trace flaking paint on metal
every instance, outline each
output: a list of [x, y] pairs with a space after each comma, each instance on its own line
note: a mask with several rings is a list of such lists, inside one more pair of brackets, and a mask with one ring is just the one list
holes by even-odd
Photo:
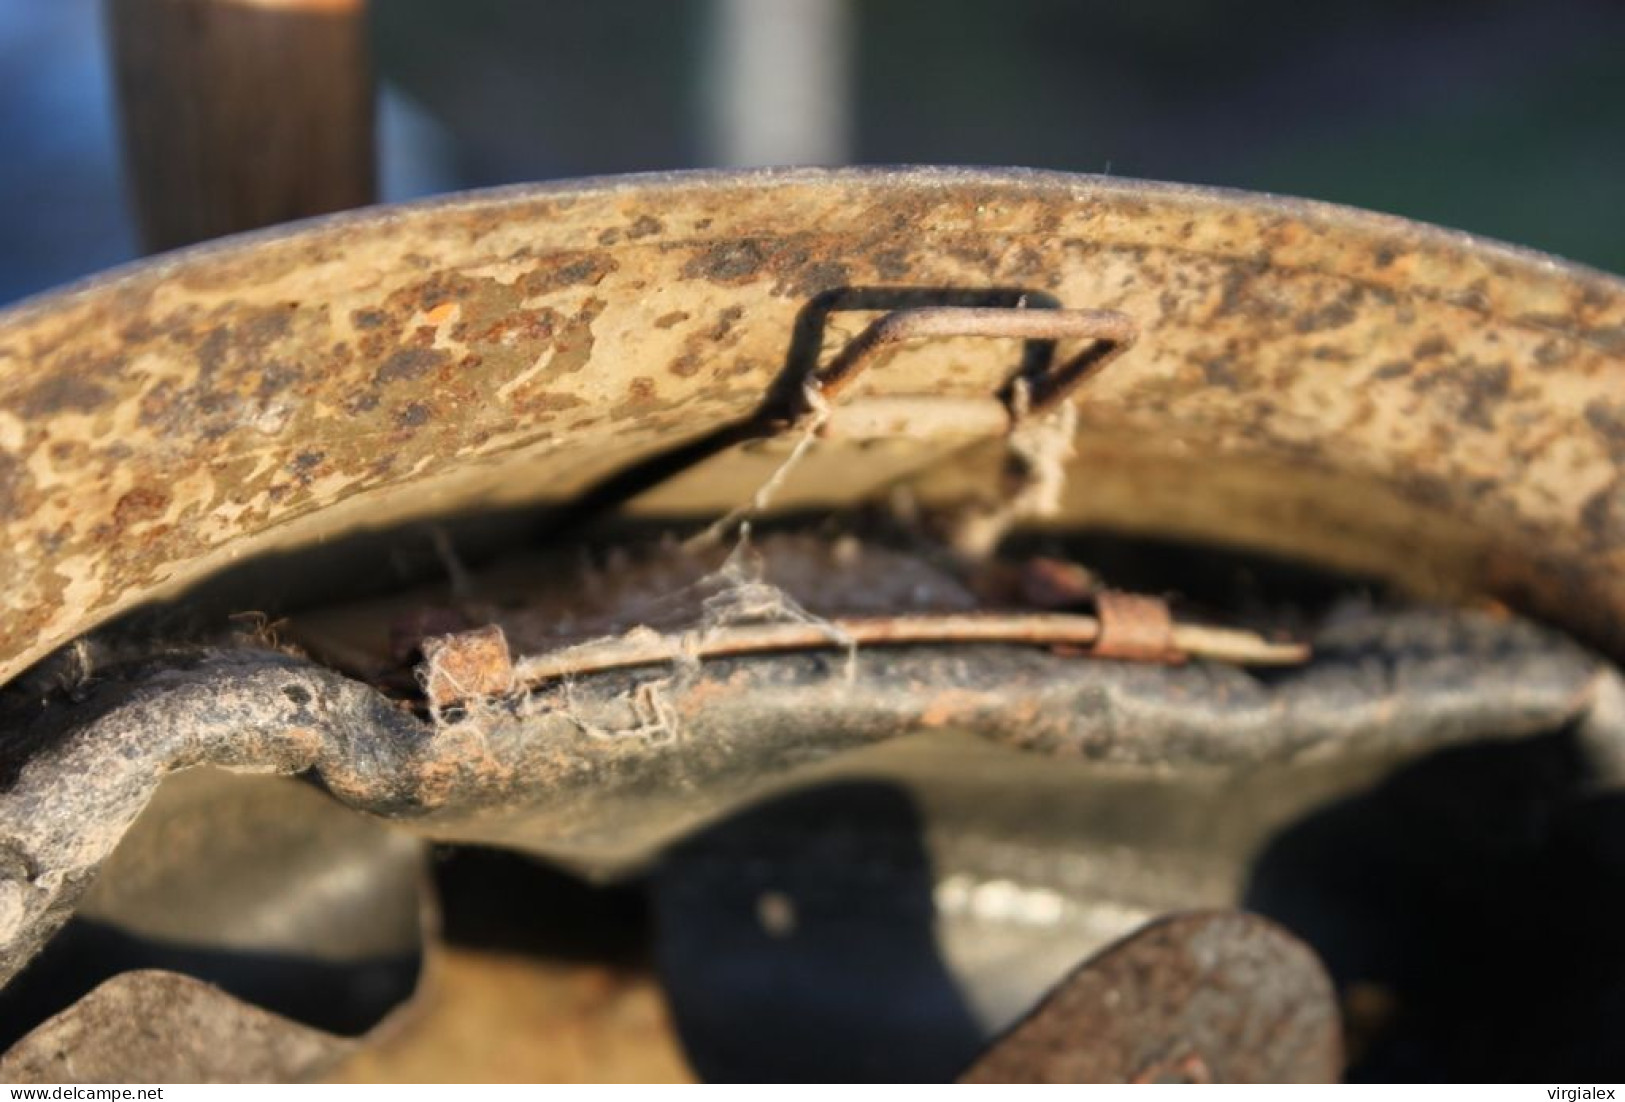
[[[903, 170], [655, 177], [503, 192], [330, 219], [167, 256], [0, 314], [0, 550], [9, 580], [0, 630], [0, 678], [138, 601], [175, 590], [240, 556], [426, 512], [568, 496], [629, 460], [750, 411], [781, 368], [796, 315], [812, 295], [840, 286], [1031, 287], [1072, 306], [1126, 311], [1142, 325], [1141, 344], [1082, 399], [1079, 476], [1063, 519], [1228, 540], [1501, 595], [1620, 651], [1625, 529], [1625, 286], [1610, 276], [1410, 223], [1321, 205], [1116, 180], [1024, 173]], [[948, 347], [913, 349], [885, 372], [896, 393], [958, 392], [951, 364], [1005, 353]], [[738, 488], [719, 478], [681, 504], [696, 511], [734, 505]]]

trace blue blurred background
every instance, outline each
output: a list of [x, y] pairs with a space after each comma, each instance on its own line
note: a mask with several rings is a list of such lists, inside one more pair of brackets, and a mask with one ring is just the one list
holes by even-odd
[[[372, 31], [380, 82], [381, 196], [387, 201], [488, 184], [638, 170], [771, 162], [964, 163], [1035, 166], [1281, 191], [1400, 213], [1553, 251], [1615, 272], [1625, 270], [1625, 3], [1613, 0], [1373, 0], [1318, 5], [1297, 0], [1137, 0], [373, 0]], [[118, 141], [98, 0], [0, 0], [0, 303], [135, 257], [137, 244], [121, 187]]]

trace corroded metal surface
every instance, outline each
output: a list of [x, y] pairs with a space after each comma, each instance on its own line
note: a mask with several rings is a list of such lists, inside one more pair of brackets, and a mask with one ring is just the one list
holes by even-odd
[[[1414, 614], [1329, 625], [1315, 640], [1316, 661], [1263, 682], [1232, 666], [1198, 663], [1175, 667], [1071, 659], [1032, 650], [979, 646], [867, 650], [849, 667], [842, 655], [813, 654], [717, 660], [678, 674], [611, 671], [492, 701], [425, 723], [367, 686], [305, 660], [267, 651], [172, 653], [130, 668], [109, 667], [60, 696], [20, 702], [35, 714], [0, 751], [0, 839], [0, 984], [12, 978], [68, 917], [166, 774], [204, 764], [249, 772], [312, 773], [340, 801], [439, 839], [512, 846], [600, 872], [624, 871], [708, 819], [754, 800], [854, 751], [916, 732], [958, 731], [1031, 752], [1034, 760], [1069, 759], [1119, 773], [1232, 775], [1319, 758], [1401, 761], [1427, 751], [1489, 737], [1526, 737], [1584, 721], [1614, 675], [1567, 641], [1525, 625], [1476, 616]], [[1620, 732], [1602, 723], [1595, 739], [1617, 745]]]
[[1082, 966], [975, 1063], [962, 1080], [975, 1083], [1216, 1082], [1333, 1082], [1342, 1072], [1341, 1020], [1332, 983], [1310, 948], [1264, 919], [1241, 913], [1187, 914], [1154, 923]]
[[356, 1049], [359, 1042], [313, 1029], [231, 997], [227, 993], [191, 977], [163, 971], [134, 971], [113, 977], [68, 1009], [43, 1023], [0, 1058], [0, 1081], [9, 1083], [246, 1082], [288, 1082], [318, 1074]]
[[[1619, 653], [1625, 597], [1625, 287], [1612, 277], [1406, 222], [1308, 203], [1088, 177], [914, 170], [640, 178], [491, 193], [344, 217], [165, 257], [0, 314], [0, 554], [9, 583], [0, 625], [0, 676], [8, 676], [90, 626], [257, 550], [311, 541], [361, 524], [521, 500], [564, 500], [629, 462], [749, 414], [783, 371], [810, 304], [864, 287], [929, 306], [994, 289], [1128, 315], [1141, 328], [1137, 348], [1089, 385], [1060, 523], [1106, 525], [1261, 546], [1401, 579], [1423, 590], [1483, 591], [1564, 622]], [[779, 508], [832, 503], [912, 471], [922, 499], [953, 497], [978, 483], [980, 466], [945, 464], [930, 438], [819, 442], [777, 498]], [[1011, 355], [995, 341], [949, 342], [902, 351], [867, 383], [874, 394], [984, 397], [1003, 380]], [[761, 480], [755, 467], [723, 460], [646, 498], [643, 508], [717, 513], [740, 503]]]

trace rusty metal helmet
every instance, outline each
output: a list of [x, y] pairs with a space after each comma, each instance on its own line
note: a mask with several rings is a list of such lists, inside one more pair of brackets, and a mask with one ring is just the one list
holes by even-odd
[[[1507, 904], [1581, 878], [1618, 898], [1621, 617], [1625, 564], [1625, 285], [1552, 258], [1402, 221], [1310, 202], [1052, 173], [891, 169], [633, 177], [476, 194], [325, 219], [167, 255], [0, 313], [3, 737], [0, 741], [0, 970], [8, 1078], [293, 1078], [434, 1048], [435, 999], [454, 996], [472, 950], [442, 933], [426, 853], [497, 849], [505, 885], [534, 859], [634, 895], [691, 1068], [715, 1078], [1306, 1079], [1400, 1073], [1424, 1049], [1453, 1070], [1528, 1053], [1508, 1074], [1606, 1067], [1624, 974], [1605, 930]], [[1555, 971], [1581, 992], [1572, 1010], [1535, 1024], [1505, 991]], [[524, 917], [548, 925], [552, 895]]]

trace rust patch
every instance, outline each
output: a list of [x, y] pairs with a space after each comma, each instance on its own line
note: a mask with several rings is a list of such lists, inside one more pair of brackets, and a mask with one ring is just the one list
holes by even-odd
[[518, 285], [521, 292], [528, 297], [546, 295], [574, 286], [596, 286], [618, 268], [618, 264], [611, 256], [595, 253], [571, 257], [561, 257], [534, 268], [521, 277]]
[[1435, 370], [1415, 377], [1412, 385], [1418, 393], [1444, 395], [1456, 416], [1466, 423], [1485, 430], [1493, 429], [1492, 419], [1496, 410], [1507, 397], [1510, 390], [1512, 373], [1507, 363], [1484, 363], [1465, 357], [1442, 370]]
[[395, 353], [388, 357], [374, 374], [374, 380], [378, 385], [418, 380], [448, 360], [448, 354], [441, 350], [426, 348], [408, 348]]
[[111, 394], [105, 387], [74, 374], [62, 374], [45, 379], [28, 387], [10, 406], [26, 417], [48, 417], [59, 413], [72, 412], [88, 413], [94, 411], [110, 399]]
[[636, 240], [666, 232], [664, 223], [653, 215], [643, 214], [638, 217], [626, 231], [627, 239]]
[[1167, 604], [1161, 598], [1103, 590], [1094, 597], [1100, 622], [1100, 634], [1091, 651], [1096, 657], [1127, 660], [1176, 663], [1185, 660], [1175, 641], [1173, 619]]
[[1620, 482], [1616, 481], [1597, 491], [1587, 498], [1581, 510], [1581, 522], [1593, 546], [1601, 548], [1620, 545], [1625, 540], [1625, 493]]
[[1445, 355], [1451, 351], [1451, 343], [1445, 338], [1441, 336], [1431, 336], [1417, 343], [1413, 350], [1413, 356], [1417, 359], [1429, 359]]
[[1307, 946], [1267, 921], [1241, 912], [1186, 914], [1154, 922], [1093, 958], [1056, 987], [1031, 1014], [999, 1039], [961, 1078], [970, 1083], [1240, 1083], [1333, 1082], [1343, 1073], [1341, 1023], [1334, 988], [1321, 963]]
[[596, 340], [593, 329], [593, 323], [607, 305], [603, 299], [592, 298], [560, 329], [555, 341], [553, 359], [539, 378], [543, 382], [551, 381], [561, 376], [576, 373], [584, 369], [591, 359]]
[[767, 248], [761, 241], [751, 239], [716, 242], [691, 258], [682, 268], [682, 277], [726, 283], [744, 281], [756, 275], [767, 264], [769, 256]]
[[21, 503], [30, 481], [23, 463], [12, 455], [0, 451], [0, 510], [11, 515], [21, 511]]
[[437, 707], [468, 700], [503, 696], [513, 691], [515, 681], [513, 664], [506, 638], [501, 628], [490, 626], [456, 634], [427, 638], [422, 643], [424, 659], [422, 679], [426, 696], [430, 703]]
[[170, 501], [169, 494], [150, 486], [140, 486], [129, 491], [119, 498], [114, 510], [114, 522], [121, 528], [161, 516], [168, 507]]
[[1584, 418], [1598, 436], [1603, 446], [1618, 460], [1625, 463], [1625, 403], [1603, 399], [1593, 399], [1584, 408]]

